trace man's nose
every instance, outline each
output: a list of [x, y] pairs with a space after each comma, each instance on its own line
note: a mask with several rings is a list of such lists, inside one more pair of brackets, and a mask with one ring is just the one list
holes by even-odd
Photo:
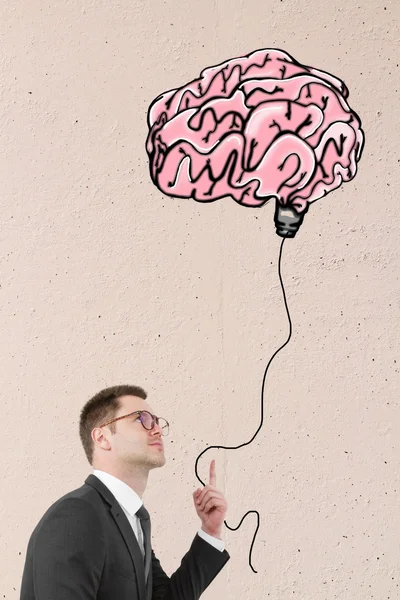
[[162, 433], [162, 429], [159, 424], [155, 423], [154, 422], [154, 427], [152, 428], [151, 433], [152, 435], [159, 434], [161, 437]]

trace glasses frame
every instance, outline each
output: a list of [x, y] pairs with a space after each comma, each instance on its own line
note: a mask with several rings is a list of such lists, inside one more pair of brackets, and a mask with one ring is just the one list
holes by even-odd
[[[154, 427], [155, 424], [159, 425], [159, 417], [153, 414], [146, 410], [138, 410], [123, 416], [118, 417], [111, 420], [99, 426], [101, 428], [112, 423], [117, 421], [134, 415], [137, 414], [141, 415], [144, 412], [150, 414], [153, 420], [153, 424], [151, 428], [147, 429], [143, 424], [141, 420], [140, 421], [143, 428], [147, 431], [151, 431], [155, 428]], [[166, 423], [168, 428], [168, 433], [169, 431], [169, 423], [164, 417], [163, 419]], [[165, 428], [161, 427], [161, 431]]]

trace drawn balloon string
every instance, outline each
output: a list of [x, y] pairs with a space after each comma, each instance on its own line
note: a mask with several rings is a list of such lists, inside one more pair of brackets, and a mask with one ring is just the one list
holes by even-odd
[[[271, 357], [264, 374], [261, 399], [261, 424], [250, 441], [235, 447], [209, 446], [197, 458], [195, 468], [196, 478], [204, 485], [197, 472], [197, 463], [202, 454], [212, 448], [237, 449], [252, 442], [261, 428], [263, 420], [263, 390], [269, 365], [278, 352], [289, 342], [291, 335], [291, 321], [281, 274], [281, 259], [284, 239], [295, 237], [311, 204], [355, 177], [364, 146], [364, 135], [359, 117], [347, 104], [348, 90], [344, 82], [328, 73], [299, 63], [287, 53], [278, 49], [262, 49], [203, 70], [198, 78], [181, 87], [162, 93], [150, 105], [147, 117], [149, 131], [146, 143], [151, 178], [156, 187], [167, 196], [193, 199], [199, 202], [211, 202], [229, 196], [244, 207], [259, 208], [275, 198], [274, 220], [277, 234], [283, 238], [280, 249], [278, 271], [290, 327], [289, 338]], [[259, 526], [258, 511], [248, 511], [236, 528], [226, 527], [237, 530], [248, 513], [256, 512], [257, 524], [248, 561], [252, 570], [251, 553]]]

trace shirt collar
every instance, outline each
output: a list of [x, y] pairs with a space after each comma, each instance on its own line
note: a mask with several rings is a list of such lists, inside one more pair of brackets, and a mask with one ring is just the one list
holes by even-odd
[[143, 503], [137, 493], [129, 486], [126, 483], [112, 475], [102, 470], [94, 469], [93, 474], [98, 477], [114, 496], [119, 503], [131, 516], [135, 515]]

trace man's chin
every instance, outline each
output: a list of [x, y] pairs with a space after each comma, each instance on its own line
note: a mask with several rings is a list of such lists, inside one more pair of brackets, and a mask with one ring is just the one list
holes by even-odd
[[166, 462], [166, 460], [164, 456], [160, 457], [159, 456], [158, 460], [154, 460], [154, 459], [148, 464], [152, 467], [150, 468], [155, 468], [164, 466]]

